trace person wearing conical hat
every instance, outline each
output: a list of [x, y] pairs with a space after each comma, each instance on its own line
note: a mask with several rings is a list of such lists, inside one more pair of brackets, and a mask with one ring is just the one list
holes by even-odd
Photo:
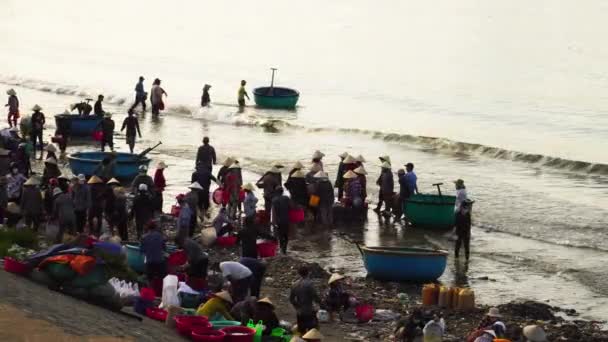
[[74, 235], [76, 231], [76, 223], [74, 203], [71, 195], [67, 191], [63, 191], [58, 187], [53, 190], [53, 207], [52, 218], [57, 220], [59, 228], [57, 235], [55, 239], [55, 243], [61, 243], [63, 240], [63, 235], [66, 230], [69, 234]]
[[317, 164], [320, 168], [320, 170], [323, 170], [323, 165], [322, 158], [326, 155], [318, 150], [317, 150], [313, 153], [312, 158], [312, 164]]
[[297, 327], [297, 331], [302, 335], [306, 334], [311, 329], [318, 328], [318, 321], [316, 316], [315, 303], [320, 305], [321, 301], [317, 291], [313, 283], [310, 278], [310, 267], [305, 265], [299, 267], [297, 271], [300, 278], [292, 285], [289, 298], [290, 302], [296, 311]]
[[333, 222], [333, 205], [335, 201], [333, 187], [330, 181], [329, 182], [328, 174], [322, 171], [320, 171], [314, 176], [317, 181], [314, 186], [314, 190], [313, 194], [317, 195], [319, 198], [318, 213], [318, 217], [319, 223], [325, 226], [330, 226]]
[[86, 225], [87, 219], [87, 213], [89, 206], [88, 198], [89, 194], [89, 189], [86, 183], [86, 178], [84, 174], [81, 174], [77, 176], [72, 178], [71, 184], [71, 188], [70, 192], [74, 203], [76, 229], [78, 233], [82, 233]]
[[250, 183], [246, 183], [242, 188], [245, 193], [245, 197], [243, 201], [244, 212], [245, 216], [245, 227], [253, 226], [255, 222], [256, 210], [258, 199], [254, 193], [254, 186]]
[[104, 212], [105, 216], [110, 232], [114, 235], [114, 229], [117, 225], [116, 219], [114, 218], [114, 214], [116, 210], [116, 201], [117, 201], [115, 189], [121, 187], [121, 183], [116, 178], [112, 178], [105, 183], [104, 197]]
[[223, 204], [227, 206], [227, 214], [229, 218], [233, 220], [236, 219], [236, 213], [238, 208], [239, 208], [241, 184], [239, 185], [241, 172], [239, 163], [235, 161], [229, 168], [224, 179], [223, 187], [224, 189], [223, 193], [224, 195]]
[[[37, 104], [32, 108], [33, 112], [30, 119], [31, 123], [31, 127], [30, 136], [33, 146], [35, 152], [36, 150], [36, 142], [39, 141], [39, 149], [42, 151], [43, 146], [43, 133], [45, 122], [46, 122], [44, 113], [41, 112], [42, 108]], [[40, 159], [42, 159], [42, 153], [41, 154]]]
[[324, 337], [320, 332], [320, 331], [315, 328], [312, 329], [307, 332], [307, 333], [302, 336], [302, 340], [303, 339], [308, 342], [316, 342], [321, 341]]
[[354, 208], [361, 208], [363, 205], [363, 191], [361, 183], [358, 175], [354, 171], [350, 170], [345, 173], [343, 177], [345, 181], [345, 193], [346, 195], [344, 200], [346, 206], [351, 206]]
[[201, 316], [206, 316], [210, 320], [234, 320], [233, 316], [231, 315], [230, 310], [233, 304], [233, 299], [228, 291], [221, 291], [216, 293], [208, 300], [203, 304], [201, 304], [197, 310], [196, 315]]
[[157, 164], [153, 180], [154, 185], [154, 189], [155, 211], [162, 213], [163, 205], [163, 193], [166, 187], [166, 180], [164, 175], [164, 171], [167, 167], [163, 160]]
[[130, 213], [130, 217], [131, 219], [135, 218], [135, 221], [138, 241], [140, 239], [143, 233], [145, 225], [147, 225], [152, 219], [154, 215], [154, 205], [153, 198], [151, 197], [147, 184], [141, 183], [138, 187], [138, 191], [133, 201], [133, 206]]
[[101, 130], [102, 134], [101, 145], [101, 151], [104, 152], [106, 145], [109, 146], [110, 150], [114, 152], [114, 146], [113, 139], [115, 127], [115, 123], [112, 118], [112, 114], [107, 112], [103, 112], [103, 118], [97, 126], [95, 130]]
[[380, 187], [379, 191], [379, 195], [377, 207], [373, 210], [377, 213], [381, 213], [382, 204], [385, 203], [385, 209], [383, 213], [387, 216], [391, 213], [394, 188], [394, 184], [393, 175], [391, 170], [391, 166], [389, 161], [387, 161], [387, 156], [384, 156], [382, 160], [384, 160], [381, 166], [381, 173], [376, 183]]
[[278, 318], [275, 312], [275, 306], [272, 302], [269, 297], [265, 297], [256, 301], [253, 307], [253, 314], [251, 319], [255, 322], [263, 321], [265, 327], [263, 331], [263, 336], [269, 336], [273, 329], [280, 327], [280, 323]]
[[292, 167], [288, 175], [288, 180], [296, 171], [304, 169], [304, 168], [303, 164], [299, 161], [297, 161]]
[[350, 294], [345, 290], [344, 285], [342, 280], [345, 278], [343, 275], [337, 273], [333, 273], [328, 281], [329, 290], [324, 300], [325, 305], [330, 315], [330, 320], [333, 321], [335, 320], [335, 314], [343, 310], [348, 310], [350, 303]]
[[216, 177], [219, 183], [223, 185], [225, 180], [225, 176], [227, 175], [229, 167], [234, 164], [235, 160], [231, 157], [227, 157], [222, 164], [222, 165], [218, 171], [217, 175]]
[[360, 154], [356, 157], [355, 158], [357, 166], [358, 167], [364, 165], [362, 164], [366, 162], [366, 161], [364, 157]]
[[9, 127], [17, 127], [17, 121], [19, 117], [19, 100], [16, 91], [13, 89], [9, 89], [6, 94], [9, 95], [7, 104], [4, 106], [8, 107], [8, 119]]
[[96, 236], [100, 235], [103, 222], [103, 218], [105, 194], [106, 187], [104, 182], [99, 176], [94, 175], [89, 178], [87, 183], [88, 187], [88, 207], [87, 224], [90, 230], [90, 233]]
[[281, 186], [280, 177], [281, 173], [279, 169], [273, 166], [255, 183], [257, 187], [263, 189], [265, 211], [268, 215], [271, 212], [272, 200], [275, 194], [275, 189]]
[[305, 177], [305, 173], [301, 170], [296, 170], [288, 179], [285, 184], [285, 186], [289, 191], [291, 195], [291, 198], [294, 202], [302, 207], [307, 207], [308, 205], [309, 197], [307, 185]]
[[523, 333], [524, 336], [527, 340], [527, 342], [548, 342], [547, 338], [546, 333], [540, 326], [536, 325], [530, 325], [525, 327], [524, 326]]
[[133, 114], [135, 114], [133, 109], [129, 109], [127, 118], [124, 119], [121, 129], [121, 133], [126, 127], [126, 142], [129, 147], [131, 155], [133, 153], [136, 140], [136, 136], [142, 137], [139, 124], [138, 118]]
[[38, 179], [32, 176], [23, 184], [23, 187], [20, 204], [21, 212], [25, 219], [25, 223], [27, 227], [31, 228], [35, 231], [37, 231], [42, 219], [43, 211], [44, 213], [44, 203], [41, 192], [39, 187], [40, 183]]
[[310, 167], [305, 177], [307, 184], [312, 184], [316, 183], [317, 179], [314, 176], [320, 171], [322, 171], [322, 167], [319, 164], [313, 163]]
[[391, 160], [389, 155], [381, 155], [383, 156], [379, 156], [379, 159], [381, 163], [385, 163], [385, 162], [389, 164], [391, 164]]
[[207, 84], [205, 84], [203, 88], [203, 92], [201, 98], [201, 107], [205, 107], [209, 106], [211, 99], [210, 101], [210, 97], [209, 90], [211, 89], [211, 85]]
[[57, 157], [56, 153], [57, 149], [53, 143], [48, 143], [44, 148], [45, 151], [47, 151], [47, 154], [45, 160], [47, 160], [51, 158], [53, 158], [57, 161]]
[[57, 159], [52, 157], [47, 159], [46, 159], [44, 163], [44, 167], [42, 177], [42, 183], [43, 185], [47, 185], [50, 179], [60, 177], [61, 173], [57, 164]]

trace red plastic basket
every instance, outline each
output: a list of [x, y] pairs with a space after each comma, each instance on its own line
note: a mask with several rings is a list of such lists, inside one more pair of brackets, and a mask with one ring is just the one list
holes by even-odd
[[181, 250], [173, 253], [169, 256], [167, 262], [169, 266], [179, 266], [184, 265], [187, 261], [187, 256], [185, 251]]
[[172, 205], [170, 215], [174, 217], [179, 217], [181, 211], [181, 207], [178, 205]]
[[203, 330], [203, 329], [207, 329], [211, 330], [213, 326], [209, 322], [207, 316], [189, 316], [179, 315], [174, 318], [176, 325], [176, 330], [182, 335], [186, 336], [190, 336], [193, 329], [196, 328]]
[[4, 270], [15, 274], [21, 274], [21, 275], [29, 273], [30, 269], [28, 265], [22, 262], [16, 260], [10, 257], [5, 257], [4, 260]]
[[154, 301], [156, 294], [155, 290], [152, 288], [145, 288], [145, 287], [140, 289], [140, 297], [145, 300], [150, 301]]
[[202, 342], [220, 342], [225, 340], [226, 334], [220, 330], [202, 330], [194, 329], [191, 334], [192, 340]]
[[102, 141], [103, 139], [103, 132], [101, 131], [94, 131], [92, 136], [94, 141]]
[[367, 322], [373, 319], [374, 312], [374, 308], [372, 305], [366, 304], [368, 305], [358, 305], [355, 309], [355, 314], [358, 320], [362, 323]]
[[237, 241], [237, 236], [221, 236], [223, 237], [218, 237], [216, 240], [216, 244], [221, 247], [231, 247], [235, 245]]
[[271, 257], [276, 256], [276, 253], [278, 245], [277, 243], [272, 241], [267, 241], [269, 242], [262, 242], [257, 244], [257, 248], [258, 254], [261, 258]]
[[158, 308], [152, 307], [146, 309], [146, 316], [150, 318], [155, 320], [164, 322], [168, 316], [168, 312], [166, 310]]

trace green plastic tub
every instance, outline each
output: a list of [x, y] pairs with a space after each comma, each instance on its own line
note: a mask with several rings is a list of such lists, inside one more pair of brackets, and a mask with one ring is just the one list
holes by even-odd
[[410, 197], [405, 204], [404, 211], [409, 221], [416, 227], [438, 229], [451, 229], [454, 225], [454, 207], [456, 198], [452, 196], [425, 194], [417, 194]]
[[215, 330], [219, 330], [223, 328], [237, 326], [241, 326], [241, 322], [237, 321], [224, 320], [220, 320], [218, 321], [211, 321], [209, 322], [213, 325], [213, 329]]

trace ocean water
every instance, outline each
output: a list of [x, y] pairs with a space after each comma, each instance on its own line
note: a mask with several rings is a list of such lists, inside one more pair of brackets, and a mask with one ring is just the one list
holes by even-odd
[[[378, 175], [377, 155], [390, 153], [395, 165], [415, 162], [421, 191], [434, 192], [433, 183], [444, 182], [444, 192], [452, 192], [451, 179], [464, 178], [475, 201], [474, 257], [464, 279], [480, 293], [481, 300], [493, 304], [516, 296], [545, 300], [583, 310], [590, 317], [607, 318], [606, 293], [608, 242], [608, 106], [606, 70], [608, 49], [603, 42], [608, 30], [608, 5], [600, 1], [588, 1], [481, 3], [476, 1], [444, 2], [385, 1], [381, 4], [367, 0], [293, 3], [272, 0], [261, 3], [243, 1], [166, 3], [158, 1], [106, 1], [95, 3], [66, 0], [49, 2], [5, 0], [0, 17], [0, 90], [16, 88], [24, 109], [39, 103], [50, 117], [84, 97], [105, 93], [108, 108], [120, 122], [133, 98], [133, 88], [138, 76], [163, 79], [168, 108], [161, 118], [141, 117], [145, 135], [138, 148], [164, 141], [152, 157], [169, 163], [169, 195], [183, 191], [191, 172], [195, 150], [203, 135], [209, 135], [221, 156], [238, 156], [252, 182], [273, 162], [307, 161], [315, 149], [324, 150], [330, 175], [335, 175], [339, 152], [365, 155], [371, 180]], [[239, 80], [247, 78], [250, 88], [269, 84], [269, 67], [279, 67], [276, 84], [297, 88], [302, 96], [295, 111], [270, 111], [249, 107], [241, 114], [234, 105]], [[344, 232], [372, 244], [450, 245], [440, 234], [414, 231], [396, 224], [383, 224], [372, 216], [365, 227], [340, 227]], [[311, 242], [311, 257], [320, 255], [326, 263], [341, 265], [354, 275], [363, 273], [356, 248], [332, 236]], [[212, 84], [213, 107], [201, 111], [197, 107], [204, 83]], [[442, 281], [462, 284], [464, 271], [451, 263]], [[271, 122], [276, 131], [262, 128]], [[369, 184], [372, 198], [378, 193]]]

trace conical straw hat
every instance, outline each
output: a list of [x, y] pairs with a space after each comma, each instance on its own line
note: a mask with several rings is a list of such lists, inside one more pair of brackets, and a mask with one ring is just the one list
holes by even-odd
[[349, 155], [344, 159], [343, 163], [346, 164], [354, 164], [356, 161], [354, 157], [353, 159], [353, 157]]
[[259, 303], [265, 303], [271, 305], [273, 308], [274, 306], [274, 305], [271, 300], [267, 297], [266, 297], [264, 298], [263, 298], [257, 301]]
[[337, 273], [333, 273], [330, 278], [328, 282], [328, 284], [332, 284], [334, 282], [339, 280], [344, 279], [344, 276]]
[[355, 158], [357, 162], [365, 163], [366, 161], [364, 157], [360, 154]]
[[318, 150], [314, 152], [312, 156], [312, 159], [320, 159], [324, 157], [325, 155], [325, 154], [321, 152]]
[[343, 177], [345, 179], [351, 179], [356, 178], [359, 176], [356, 173], [351, 170], [350, 170], [344, 174]]
[[367, 175], [367, 172], [363, 166], [361, 166], [357, 167], [354, 171], [356, 173], [360, 175]]
[[223, 291], [216, 293], [215, 296], [230, 303], [234, 303], [233, 302], [231, 295], [226, 291]]
[[298, 161], [293, 165], [292, 169], [302, 169], [304, 168], [303, 164], [299, 161]]
[[391, 169], [391, 164], [388, 162], [386, 161], [382, 163], [381, 168], [386, 169]]
[[94, 175], [88, 180], [87, 184], [99, 184], [104, 182], [98, 177], [98, 176]]
[[305, 178], [305, 175], [303, 171], [301, 170], [299, 170], [295, 172], [291, 175], [291, 178]]
[[320, 332], [320, 331], [315, 328], [314, 328], [310, 330], [307, 333], [301, 337], [304, 339], [311, 340], [320, 340], [324, 338], [324, 337]]
[[115, 178], [113, 178], [109, 180], [106, 184], [108, 185], [115, 184], [119, 185], [121, 184], [120, 181], [119, 181]]

